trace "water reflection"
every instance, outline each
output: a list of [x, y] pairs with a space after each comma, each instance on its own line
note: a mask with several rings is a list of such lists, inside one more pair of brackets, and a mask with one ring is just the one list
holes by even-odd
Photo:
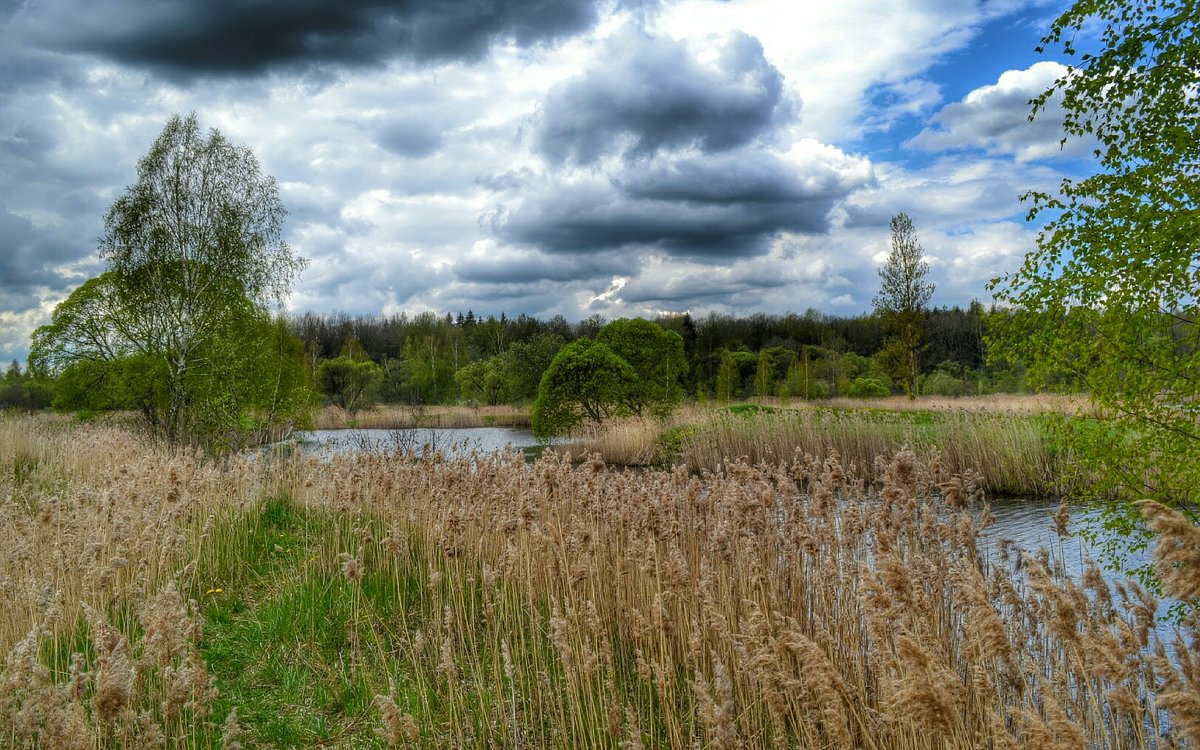
[[[1070, 509], [1069, 536], [1059, 538], [1052, 517], [1058, 508], [1058, 502], [1042, 499], [1018, 499], [1007, 498], [991, 500], [991, 510], [996, 522], [980, 533], [980, 550], [995, 560], [1002, 542], [1008, 543], [1014, 549], [1032, 553], [1045, 547], [1054, 558], [1060, 560], [1069, 576], [1079, 579], [1090, 560], [1100, 560], [1100, 549], [1095, 549], [1076, 533], [1085, 528], [1099, 528], [1097, 511], [1078, 507]], [[1147, 549], [1129, 553], [1124, 564], [1128, 570], [1150, 562], [1151, 556]], [[1114, 574], [1105, 571], [1105, 575], [1115, 581]]]

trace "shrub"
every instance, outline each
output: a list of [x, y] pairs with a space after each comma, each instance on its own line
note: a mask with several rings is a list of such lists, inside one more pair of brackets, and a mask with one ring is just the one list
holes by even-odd
[[853, 398], [879, 398], [886, 397], [890, 395], [888, 388], [879, 379], [871, 377], [859, 377], [854, 380], [847, 389], [847, 395]]
[[961, 379], [957, 378], [945, 371], [939, 369], [924, 377], [921, 382], [920, 392], [925, 395], [960, 396], [967, 394], [967, 384]]

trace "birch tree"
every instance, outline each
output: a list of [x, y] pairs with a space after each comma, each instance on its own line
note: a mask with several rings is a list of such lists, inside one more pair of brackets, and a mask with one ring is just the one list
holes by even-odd
[[1044, 220], [1037, 244], [1018, 271], [992, 281], [997, 296], [1012, 312], [994, 340], [995, 356], [1025, 363], [1035, 384], [1067, 383], [1088, 393], [1102, 418], [1065, 420], [1061, 426], [1082, 486], [1103, 503], [1101, 538], [1116, 558], [1149, 538], [1133, 500], [1149, 497], [1193, 514], [1200, 486], [1200, 241], [1200, 41], [1200, 9], [1193, 0], [1101, 0], [1075, 3], [1053, 21], [1042, 48], [1055, 48], [1071, 63], [1066, 74], [1033, 101], [1033, 120], [1054, 102], [1062, 102], [1064, 142], [1081, 139], [1093, 147], [1094, 174], [1062, 180], [1057, 191], [1026, 193], [1030, 220]]
[[[202, 133], [195, 115], [185, 117], [173, 116], [137, 166], [137, 179], [109, 209], [98, 248], [107, 271], [57, 309], [52, 324], [35, 333], [33, 353], [38, 358], [62, 368], [77, 362], [110, 362], [133, 356], [153, 361], [161, 375], [162, 404], [148, 412], [148, 419], [169, 438], [211, 440], [214, 432], [236, 429], [249, 405], [233, 394], [262, 393], [259, 388], [244, 388], [241, 379], [259, 377], [262, 373], [229, 371], [233, 363], [261, 363], [261, 350], [291, 351], [270, 341], [269, 313], [280, 306], [305, 264], [282, 240], [284, 210], [275, 180], [264, 174], [250, 149], [233, 145], [216, 130]], [[103, 338], [95, 334], [97, 328], [109, 331]]]

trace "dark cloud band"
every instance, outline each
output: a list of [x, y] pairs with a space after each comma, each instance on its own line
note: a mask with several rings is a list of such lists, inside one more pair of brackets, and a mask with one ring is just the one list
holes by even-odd
[[551, 181], [531, 192], [517, 209], [494, 224], [498, 237], [513, 244], [537, 247], [547, 253], [589, 253], [607, 249], [637, 247], [657, 249], [675, 256], [709, 259], [749, 257], [766, 252], [771, 240], [782, 232], [817, 234], [827, 231], [831, 207], [854, 190], [871, 183], [869, 171], [840, 171], [841, 164], [795, 165], [772, 153], [747, 148], [725, 154], [700, 157], [662, 158], [625, 167], [620, 174], [608, 180], [591, 178]]
[[523, 46], [558, 40], [588, 30], [599, 18], [595, 0], [455, 0], [451, 2], [407, 0], [160, 0], [151, 4], [136, 0], [99, 0], [88, 4], [51, 0], [17, 16], [39, 42], [60, 49], [98, 54], [116, 62], [154, 69], [175, 77], [254, 75], [274, 69], [330, 64], [358, 66], [379, 64], [394, 58], [421, 62], [479, 59], [496, 43], [511, 41]]

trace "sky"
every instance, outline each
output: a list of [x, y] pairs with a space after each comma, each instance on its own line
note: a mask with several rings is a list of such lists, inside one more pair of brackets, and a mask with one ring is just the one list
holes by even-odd
[[859, 314], [870, 310], [888, 248], [890, 217], [903, 211], [912, 218], [931, 270], [936, 307], [991, 301], [987, 281], [1016, 270], [1037, 239], [1018, 197], [1089, 169], [1084, 146], [1060, 143], [1061, 115], [1053, 103], [1031, 123], [1028, 102], [1065, 72], [1064, 59], [1034, 49], [1064, 4], [1058, 0], [848, 0], [827, 4], [786, 0], [255, 0], [0, 0], [0, 362], [27, 356], [30, 334], [76, 286], [104, 270], [96, 250], [106, 210], [135, 179], [136, 165], [173, 113], [188, 114], [254, 152], [287, 206], [286, 242], [310, 262], [287, 304], [289, 310], [375, 315], [424, 312], [616, 318], [686, 312]]

